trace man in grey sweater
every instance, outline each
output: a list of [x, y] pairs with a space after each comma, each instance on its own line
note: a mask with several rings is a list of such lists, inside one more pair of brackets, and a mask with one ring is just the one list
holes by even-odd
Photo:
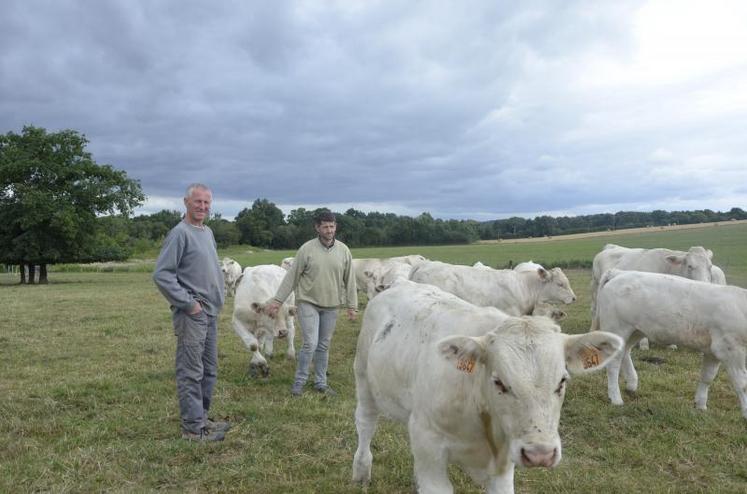
[[217, 377], [217, 319], [224, 302], [224, 279], [220, 268], [213, 232], [203, 222], [208, 217], [212, 198], [211, 190], [203, 184], [191, 184], [187, 189], [184, 199], [186, 213], [182, 221], [171, 230], [165, 240], [157, 261], [153, 279], [158, 288], [170, 304], [175, 334], [177, 338], [176, 359], [176, 380], [181, 419], [182, 438], [190, 440], [201, 441], [221, 441], [229, 427], [227, 422], [215, 422], [207, 417]]
[[315, 227], [318, 237], [308, 241], [299, 248], [293, 264], [284, 278], [269, 307], [270, 315], [276, 314], [280, 306], [292, 292], [296, 292], [297, 313], [303, 336], [303, 345], [299, 353], [295, 377], [291, 392], [292, 396], [300, 396], [309, 376], [310, 366], [313, 359], [315, 373], [314, 390], [327, 395], [337, 394], [328, 384], [326, 374], [328, 365], [329, 347], [335, 327], [338, 307], [346, 307], [348, 318], [353, 321], [356, 317], [357, 305], [356, 283], [352, 263], [352, 256], [347, 246], [335, 238], [336, 226], [336, 219], [333, 213], [325, 212], [315, 218]]

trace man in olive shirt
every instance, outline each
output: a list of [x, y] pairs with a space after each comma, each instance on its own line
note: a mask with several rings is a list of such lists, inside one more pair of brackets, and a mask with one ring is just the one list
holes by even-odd
[[313, 359], [315, 371], [314, 390], [332, 396], [336, 395], [335, 391], [328, 385], [326, 376], [328, 364], [329, 348], [335, 327], [338, 307], [345, 306], [349, 320], [355, 320], [357, 309], [357, 294], [351, 254], [347, 246], [335, 238], [336, 226], [336, 219], [333, 213], [325, 212], [315, 217], [315, 227], [318, 237], [303, 244], [296, 253], [295, 261], [283, 280], [269, 308], [271, 316], [276, 314], [280, 306], [292, 292], [296, 293], [297, 314], [303, 337], [303, 345], [299, 353], [294, 383], [291, 389], [291, 395], [300, 396], [303, 392], [303, 388], [309, 376], [310, 365]]

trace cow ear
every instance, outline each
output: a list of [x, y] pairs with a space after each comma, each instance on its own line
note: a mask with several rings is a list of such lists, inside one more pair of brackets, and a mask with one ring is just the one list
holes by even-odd
[[623, 347], [623, 340], [618, 336], [611, 333], [600, 331], [595, 331], [584, 334], [578, 335], [565, 335], [565, 346], [566, 366], [571, 374], [589, 372], [601, 369], [609, 363], [618, 353]]
[[713, 254], [712, 250], [708, 249], [706, 250], [706, 254], [709, 260], [712, 260], [713, 258]]
[[374, 278], [374, 274], [372, 271], [366, 270], [365, 269], [364, 273], [363, 273], [365, 277], [372, 279]]
[[440, 340], [437, 344], [437, 348], [442, 357], [461, 371], [470, 374], [474, 373], [477, 363], [484, 361], [485, 346], [485, 342], [483, 338], [477, 338], [465, 336], [452, 336]]
[[667, 257], [666, 255], [666, 260], [670, 263], [677, 266], [681, 265], [684, 261], [685, 260], [685, 256], [672, 255], [668, 255]]
[[556, 309], [553, 309], [551, 313], [551, 317], [554, 321], [559, 322], [566, 318], [568, 316], [567, 315], [563, 310], [555, 308]]
[[260, 314], [264, 312], [265, 304], [254, 302], [250, 305], [252, 309], [255, 313]]
[[288, 311], [289, 315], [292, 316], [296, 316], [297, 314], [297, 310], [296, 306], [289, 306]]
[[537, 272], [539, 276], [540, 279], [544, 281], [548, 280], [549, 276], [549, 273], [544, 268], [540, 267], [541, 268], [537, 268]]

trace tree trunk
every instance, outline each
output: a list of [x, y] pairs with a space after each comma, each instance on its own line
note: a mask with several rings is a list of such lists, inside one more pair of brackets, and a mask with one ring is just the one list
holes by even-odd
[[47, 269], [47, 265], [45, 264], [40, 264], [39, 274], [39, 278], [38, 283], [41, 284], [48, 284]]
[[27, 284], [34, 284], [35, 276], [35, 270], [36, 266], [33, 264], [29, 264], [28, 267], [28, 273]]
[[20, 280], [20, 284], [25, 284], [26, 282], [26, 271], [25, 266], [23, 263], [19, 263]]

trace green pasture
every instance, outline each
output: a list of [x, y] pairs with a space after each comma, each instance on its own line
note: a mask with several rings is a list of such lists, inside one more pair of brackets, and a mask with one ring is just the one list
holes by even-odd
[[[174, 381], [174, 339], [167, 305], [152, 283], [147, 262], [87, 272], [72, 266], [50, 272], [50, 285], [38, 286], [17, 285], [16, 275], [0, 274], [0, 304], [3, 308], [0, 343], [0, 492], [88, 492], [409, 493], [413, 491], [412, 464], [405, 427], [382, 419], [373, 443], [373, 482], [366, 490], [349, 483], [356, 438], [353, 414], [355, 403], [352, 363], [360, 323], [340, 319], [331, 351], [329, 380], [340, 396], [329, 399], [310, 392], [295, 400], [288, 394], [295, 366], [283, 358], [284, 342], [277, 345], [270, 378], [264, 381], [247, 378], [248, 353], [229, 325], [233, 299], [229, 299], [219, 322], [219, 378], [212, 415], [229, 418], [234, 425], [223, 444], [194, 444], [179, 440], [179, 423]], [[625, 406], [615, 408], [607, 402], [605, 373], [575, 377], [569, 386], [561, 420], [564, 460], [553, 470], [516, 470], [516, 491], [522, 493], [634, 493], [747, 493], [747, 422], [741, 416], [735, 394], [722, 370], [711, 388], [708, 412], [697, 412], [691, 404], [701, 366], [695, 352], [655, 347], [633, 355], [641, 381], [637, 395], [624, 394]], [[606, 242], [629, 246], [684, 248], [699, 244], [714, 250], [714, 262], [723, 268], [730, 283], [747, 287], [747, 225], [733, 225], [702, 229], [531, 243], [433, 247], [356, 249], [355, 257], [380, 257], [416, 253], [432, 258], [466, 265], [478, 260], [496, 267], [531, 259], [546, 264], [585, 265]], [[565, 269], [580, 300], [564, 308], [570, 315], [561, 325], [567, 333], [586, 332], [589, 326], [589, 269]], [[293, 252], [252, 251], [241, 246], [219, 252], [237, 259], [242, 265], [275, 263]], [[481, 492], [455, 466], [450, 471], [457, 493]]]

